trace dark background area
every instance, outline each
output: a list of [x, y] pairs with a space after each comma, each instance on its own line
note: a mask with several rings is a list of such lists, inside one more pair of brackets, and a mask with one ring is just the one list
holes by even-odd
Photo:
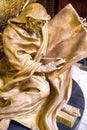
[[71, 3], [81, 17], [86, 18], [87, 18], [87, 0], [38, 0], [36, 1], [44, 5], [48, 12], [52, 17], [57, 13], [64, 7], [68, 4]]

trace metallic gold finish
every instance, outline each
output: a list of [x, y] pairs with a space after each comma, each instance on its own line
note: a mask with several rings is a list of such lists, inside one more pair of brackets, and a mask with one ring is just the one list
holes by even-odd
[[[21, 11], [23, 9], [29, 4], [30, 0], [0, 0], [0, 30], [2, 30], [5, 26], [9, 18], [12, 18], [18, 15]], [[32, 0], [30, 1], [33, 2]]]
[[[70, 4], [68, 5], [61, 11], [51, 20], [45, 9], [41, 4], [37, 3], [32, 3], [27, 6], [22, 11], [19, 15], [14, 18], [8, 20], [8, 24], [5, 28], [2, 35], [2, 41], [3, 45], [2, 46], [4, 55], [0, 60], [0, 67], [3, 67], [0, 70], [0, 121], [1, 119], [0, 126], [1, 126], [5, 120], [2, 119], [8, 119], [8, 123], [5, 125], [7, 130], [10, 120], [14, 120], [29, 128], [33, 130], [37, 129], [38, 130], [58, 130], [56, 123], [56, 119], [57, 115], [68, 102], [70, 98], [72, 91], [72, 65], [82, 58], [87, 57], [87, 32], [84, 28], [78, 15], [74, 9]], [[72, 109], [71, 112], [72, 114]]]

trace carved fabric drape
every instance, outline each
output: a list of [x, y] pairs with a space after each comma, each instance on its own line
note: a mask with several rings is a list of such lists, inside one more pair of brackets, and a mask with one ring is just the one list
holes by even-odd
[[[57, 130], [56, 120], [57, 112], [60, 112], [61, 108], [67, 103], [71, 95], [72, 89], [72, 73], [71, 68], [74, 63], [83, 58], [87, 56], [87, 33], [82, 24], [79, 17], [71, 5], [67, 5], [64, 9], [51, 20], [47, 23], [50, 18], [48, 14], [43, 15], [47, 17], [42, 17], [41, 22], [45, 19], [45, 23], [40, 26], [40, 30], [31, 32], [26, 30], [26, 24], [25, 13], [15, 18], [8, 21], [8, 25], [5, 29], [3, 33], [3, 47], [6, 55], [4, 58], [8, 57], [8, 63], [9, 65], [7, 70], [4, 70], [8, 73], [11, 66], [11, 72], [15, 72], [9, 77], [6, 75], [1, 75], [1, 79], [2, 85], [0, 88], [0, 117], [1, 123], [0, 121], [0, 126], [4, 124], [2, 123], [7, 120], [9, 122], [5, 125], [7, 130], [10, 120], [15, 120], [25, 126], [34, 130], [36, 129], [41, 130]], [[55, 69], [49, 72], [46, 68], [50, 65], [54, 65]], [[37, 10], [32, 16], [34, 19], [38, 19], [39, 14]], [[36, 5], [41, 6], [37, 4], [33, 4], [34, 10], [36, 10]], [[32, 4], [24, 10], [26, 12], [30, 8]], [[34, 14], [37, 14], [37, 18], [33, 17]], [[3, 66], [3, 60], [1, 60], [0, 62]], [[41, 5], [42, 11], [44, 10]], [[48, 43], [48, 48], [46, 47]], [[29, 14], [26, 15], [29, 17]], [[42, 68], [38, 69], [42, 66]]]

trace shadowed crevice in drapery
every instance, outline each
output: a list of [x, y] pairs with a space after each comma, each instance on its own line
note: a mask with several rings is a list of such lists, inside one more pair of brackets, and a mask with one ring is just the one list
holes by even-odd
[[[71, 69], [67, 69], [69, 70], [67, 71], [58, 77], [56, 77], [56, 79], [51, 79], [51, 76], [49, 79], [50, 84], [51, 82], [50, 87], [50, 93], [45, 102], [42, 106], [37, 117], [37, 121], [39, 128], [39, 129], [44, 130], [44, 129], [49, 130], [56, 130], [58, 129], [56, 124], [56, 120], [57, 112], [59, 112], [64, 105], [69, 101], [72, 90], [72, 84], [71, 73]], [[67, 82], [64, 81], [68, 80], [67, 81]], [[54, 81], [56, 80], [56, 82]], [[57, 82], [57, 84], [55, 83]]]

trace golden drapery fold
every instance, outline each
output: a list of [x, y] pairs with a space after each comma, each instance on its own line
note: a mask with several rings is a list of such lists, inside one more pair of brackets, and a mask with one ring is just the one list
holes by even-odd
[[57, 73], [59, 74], [63, 72], [75, 63], [80, 60], [86, 57], [87, 57], [87, 31], [84, 27], [81, 21], [81, 19], [75, 10], [70, 3], [65, 8], [60, 11], [49, 23], [48, 29], [49, 31], [49, 42], [47, 51], [46, 56], [47, 57], [56, 57], [58, 56], [64, 58], [66, 61], [67, 62], [63, 65], [65, 66]]
[[[41, 130], [57, 130], [56, 120], [57, 112], [60, 112], [61, 108], [69, 101], [71, 95], [72, 89], [72, 65], [83, 58], [87, 56], [87, 33], [82, 24], [80, 18], [74, 9], [70, 4], [63, 9], [51, 20], [49, 16], [40, 4], [33, 3], [28, 6], [24, 11], [25, 13], [22, 12], [18, 17], [8, 20], [8, 24], [3, 33], [3, 46], [5, 54], [8, 60], [9, 64], [12, 64], [13, 70], [17, 70], [13, 76], [9, 81], [5, 82], [4, 81], [6, 75], [2, 75], [0, 81], [1, 84], [0, 89], [1, 89], [0, 94], [0, 121], [1, 126], [5, 120], [7, 120], [6, 129], [10, 121], [8, 120], [14, 120], [20, 123], [25, 126], [34, 130], [36, 129]], [[38, 10], [42, 9], [42, 13], [38, 15]], [[39, 20], [39, 25], [34, 23]], [[35, 30], [29, 31], [30, 27]], [[55, 68], [50, 71], [48, 70], [53, 67]], [[29, 22], [33, 25], [32, 26], [27, 23]], [[3, 59], [0, 63], [1, 64], [3, 63]], [[31, 22], [27, 21], [25, 20], [31, 20]], [[49, 24], [47, 23], [50, 19]], [[37, 12], [35, 11], [37, 7]], [[26, 18], [27, 15], [27, 19]]]

